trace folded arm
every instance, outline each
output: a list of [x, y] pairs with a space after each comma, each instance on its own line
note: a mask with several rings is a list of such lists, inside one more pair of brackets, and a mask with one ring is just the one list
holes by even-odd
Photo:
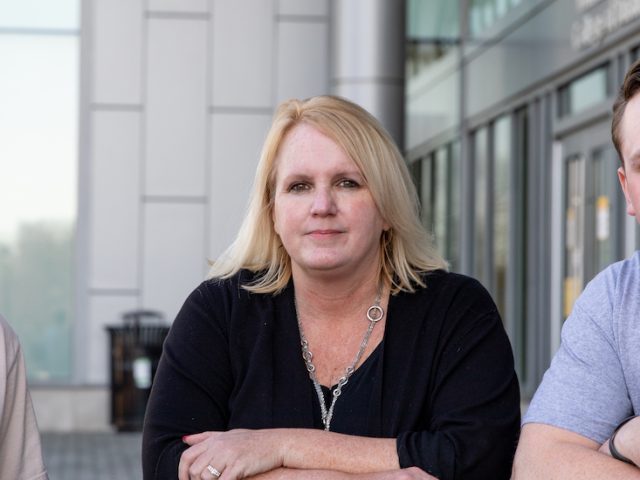
[[195, 477], [211, 463], [220, 471], [225, 471], [229, 478], [242, 478], [278, 468], [334, 470], [351, 473], [364, 473], [398, 469], [399, 465], [394, 439], [370, 438], [339, 434], [311, 429], [287, 429], [274, 429], [252, 430], [237, 429], [225, 432], [208, 432], [189, 436], [185, 440], [191, 447], [182, 454], [179, 469], [179, 479], [188, 479], [190, 474]]
[[[369, 478], [374, 479], [397, 478], [434, 478], [418, 469], [400, 469], [394, 439], [360, 437], [310, 429], [267, 429], [263, 430], [233, 430], [226, 432], [208, 432], [189, 436], [184, 440], [191, 446], [182, 455], [179, 468], [179, 479], [199, 478], [209, 463], [223, 473], [225, 479], [244, 478], [271, 471], [277, 472], [263, 478], [297, 478], [300, 474], [307, 478], [313, 471], [320, 478]], [[365, 474], [360, 476], [348, 474]]]
[[[602, 446], [592, 440], [568, 430], [538, 423], [528, 423], [522, 429], [519, 445], [516, 453], [512, 479], [517, 480], [539, 479], [543, 478], [551, 480], [556, 479], [566, 479], [579, 480], [596, 479], [601, 480], [625, 478], [631, 480], [640, 478], [640, 469], [612, 458], [608, 453], [606, 444]], [[616, 437], [616, 447], [620, 437], [620, 449], [627, 455], [631, 455], [630, 450], [626, 449], [627, 438], [622, 429]]]
[[415, 467], [374, 473], [354, 474], [329, 470], [300, 470], [283, 468], [275, 469], [265, 473], [250, 478], [253, 480], [432, 480], [436, 478]]
[[[615, 448], [620, 455], [632, 462], [636, 467], [640, 467], [640, 416], [637, 416], [628, 421], [625, 421], [623, 425], [617, 429], [615, 436]], [[609, 444], [611, 440], [609, 438], [598, 450], [607, 455], [611, 455], [611, 450]]]

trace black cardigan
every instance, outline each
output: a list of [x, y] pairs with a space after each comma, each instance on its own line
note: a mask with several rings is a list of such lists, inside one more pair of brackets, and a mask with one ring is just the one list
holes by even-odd
[[[519, 430], [520, 412], [518, 382], [514, 371], [512, 351], [497, 310], [488, 293], [478, 282], [465, 276], [437, 271], [424, 276], [427, 287], [412, 293], [402, 292], [392, 296], [389, 301], [382, 351], [371, 400], [368, 434], [373, 437], [395, 438], [401, 467], [416, 466], [441, 479], [508, 479]], [[252, 281], [252, 274], [245, 271], [228, 280], [206, 280], [189, 296], [177, 317], [166, 340], [146, 413], [143, 441], [143, 470], [145, 479], [176, 479], [180, 455], [187, 446], [180, 440], [183, 435], [210, 430], [227, 430], [235, 428], [314, 428], [313, 388], [301, 356], [299, 334], [294, 307], [292, 282], [280, 295], [252, 294], [240, 287]]]

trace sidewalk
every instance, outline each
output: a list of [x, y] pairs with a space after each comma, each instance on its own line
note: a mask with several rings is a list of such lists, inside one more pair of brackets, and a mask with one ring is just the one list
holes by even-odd
[[141, 433], [42, 433], [43, 453], [50, 480], [140, 480], [142, 476], [140, 454], [141, 456]]

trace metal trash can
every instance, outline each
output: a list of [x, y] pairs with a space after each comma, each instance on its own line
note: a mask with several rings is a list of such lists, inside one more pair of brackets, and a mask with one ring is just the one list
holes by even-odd
[[147, 310], [138, 310], [123, 314], [123, 325], [105, 327], [109, 333], [111, 358], [110, 368], [111, 376], [111, 422], [118, 431], [138, 431], [142, 429], [146, 405], [148, 400], [152, 383], [162, 351], [162, 346], [169, 329], [164, 320], [164, 316], [159, 312]]

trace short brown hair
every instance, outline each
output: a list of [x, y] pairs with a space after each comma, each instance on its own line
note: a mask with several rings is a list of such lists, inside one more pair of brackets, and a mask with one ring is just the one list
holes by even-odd
[[624, 167], [624, 160], [622, 155], [621, 146], [622, 141], [620, 129], [620, 125], [627, 105], [630, 99], [640, 91], [640, 60], [637, 60], [629, 69], [626, 74], [612, 108], [613, 114], [612, 124], [611, 128], [612, 140], [618, 154], [623, 167]]

